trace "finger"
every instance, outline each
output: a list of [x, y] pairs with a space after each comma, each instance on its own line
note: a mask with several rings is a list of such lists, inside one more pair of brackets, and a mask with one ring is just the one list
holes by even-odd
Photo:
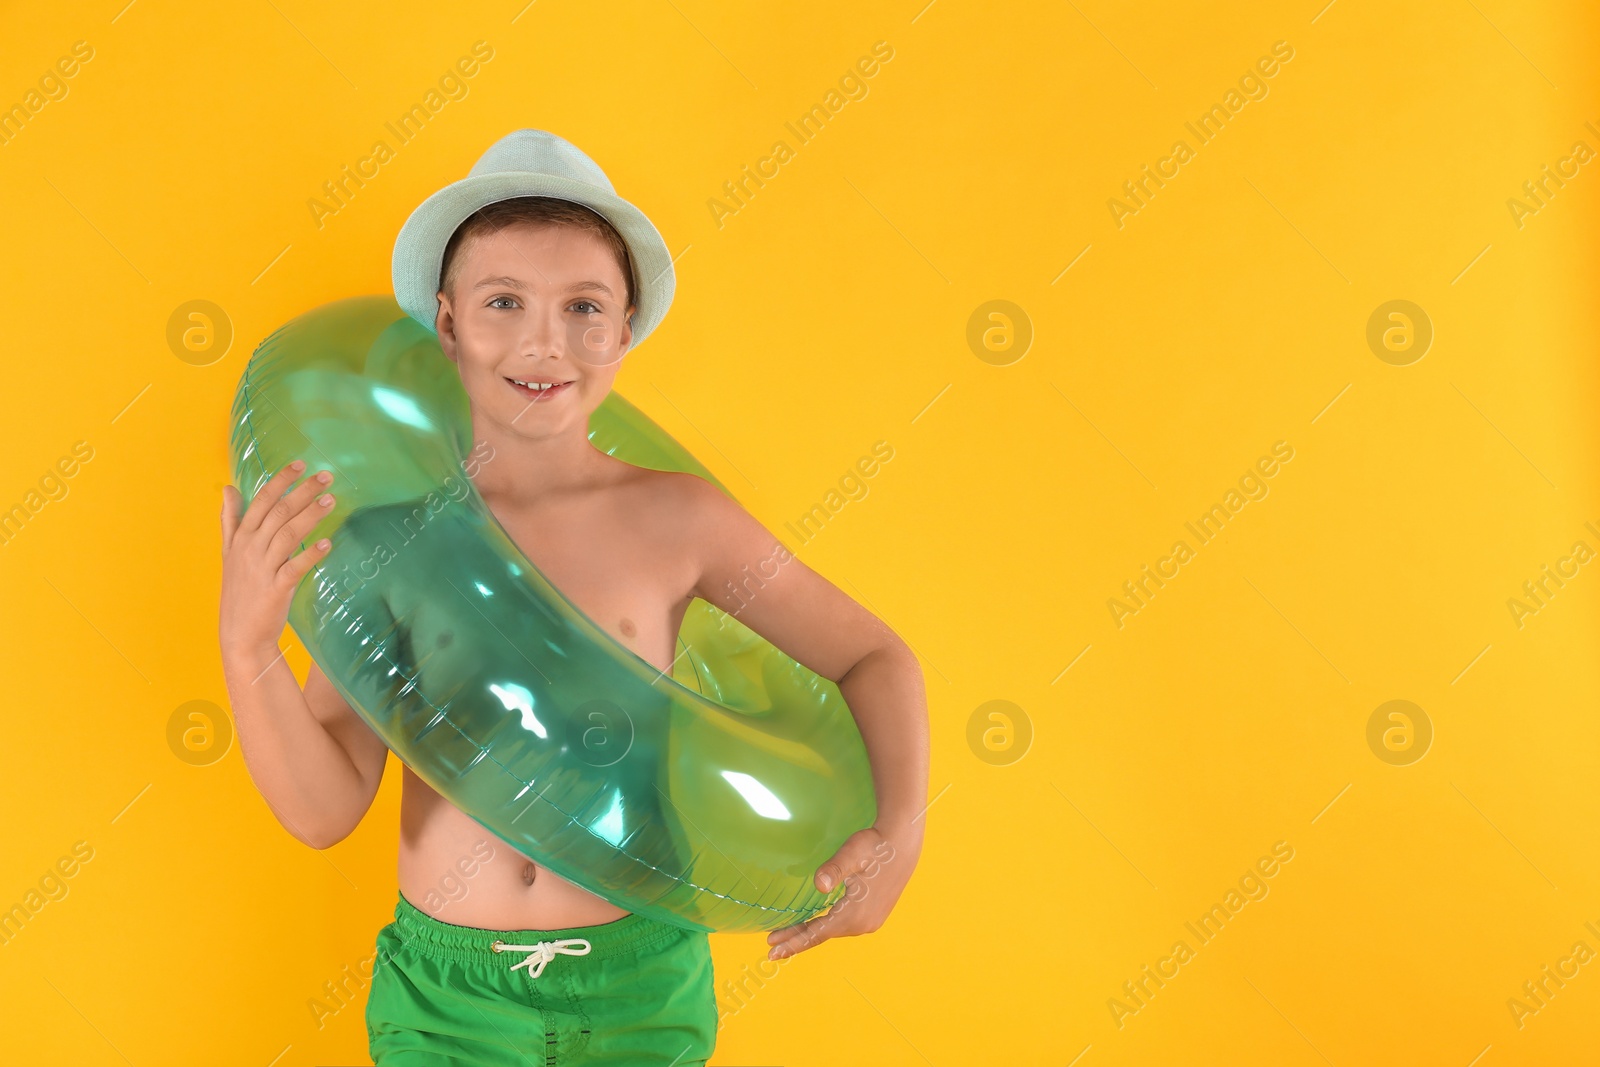
[[256, 532], [277, 556], [285, 559], [298, 539], [286, 541], [281, 538], [282, 531], [320, 496], [333, 479], [330, 471], [320, 471], [308, 477], [282, 496], [267, 512]]
[[[321, 493], [301, 506], [270, 540], [267, 551], [270, 560], [280, 561], [289, 557], [297, 546], [303, 543], [307, 534], [330, 513], [336, 498], [330, 493]], [[307, 484], [320, 488], [320, 483], [308, 479]]]
[[808, 922], [804, 930], [772, 947], [769, 951], [769, 959], [780, 959], [792, 956], [820, 945], [833, 936], [820, 924], [815, 926]]
[[806, 943], [806, 927], [804, 923], [792, 928], [790, 934], [772, 943], [769, 948], [768, 959], [776, 959], [791, 955]]
[[774, 939], [769, 939], [769, 945], [792, 947], [813, 942], [817, 938], [825, 935], [830, 937], [836, 931], [839, 915], [835, 910], [829, 913], [778, 931]]
[[834, 902], [827, 913], [808, 920], [775, 930], [769, 933], [766, 940], [769, 945], [776, 945], [806, 932], [808, 928], [836, 918], [841, 905], [847, 901], [848, 897], [841, 897], [838, 901]]
[[818, 889], [825, 893], [831, 891], [845, 875], [846, 864], [837, 858], [826, 863], [818, 869], [815, 879], [815, 883]]
[[767, 938], [767, 943], [770, 945], [776, 944], [791, 937], [796, 933], [804, 929], [804, 923], [802, 922], [770, 932]]
[[305, 468], [304, 460], [295, 460], [281, 470], [265, 483], [256, 493], [240, 524], [240, 528], [250, 532], [258, 529], [266, 514]]
[[864, 872], [873, 857], [871, 844], [866, 838], [853, 836], [836, 853], [831, 859], [818, 868], [814, 883], [821, 892], [828, 892], [850, 875]]
[[292, 588], [299, 583], [300, 579], [325, 557], [331, 549], [331, 541], [327, 538], [322, 538], [306, 549], [288, 560], [278, 571], [279, 579]]
[[794, 947], [804, 942], [807, 935], [807, 928], [802, 924], [784, 936], [769, 942], [769, 947], [776, 948]]
[[233, 485], [224, 485], [221, 517], [222, 539], [223, 550], [227, 551], [239, 526], [240, 520], [240, 511], [239, 504], [243, 497]]

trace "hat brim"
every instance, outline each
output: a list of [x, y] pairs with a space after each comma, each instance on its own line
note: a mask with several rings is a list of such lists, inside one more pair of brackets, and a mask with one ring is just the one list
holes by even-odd
[[614, 226], [627, 244], [634, 267], [635, 308], [630, 349], [641, 343], [663, 319], [675, 292], [675, 271], [665, 241], [646, 216], [629, 202], [583, 182], [534, 172], [500, 172], [464, 178], [432, 194], [404, 222], [394, 246], [392, 272], [395, 297], [402, 310], [434, 333], [440, 305], [437, 297], [445, 247], [458, 226], [475, 211], [491, 203], [520, 196], [547, 196], [575, 202], [598, 212]]

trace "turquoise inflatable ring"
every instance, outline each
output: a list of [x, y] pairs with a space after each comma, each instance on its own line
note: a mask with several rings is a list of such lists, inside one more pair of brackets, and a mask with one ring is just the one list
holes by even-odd
[[[240, 378], [232, 409], [230, 449], [234, 478], [246, 502], [287, 463], [305, 458], [308, 475], [331, 468], [340, 485], [333, 514], [322, 522], [333, 548], [296, 588], [288, 620], [309, 654], [350, 705], [400, 759], [441, 795], [522, 854], [619, 907], [683, 927], [711, 931], [770, 930], [809, 919], [840, 899], [844, 886], [824, 895], [813, 886], [814, 873], [853, 832], [872, 825], [877, 813], [867, 756], [853, 717], [835, 684], [797, 663], [725, 612], [697, 598], [686, 613], [671, 674], [659, 671], [587, 618], [536, 569], [494, 518], [470, 481], [476, 468], [466, 394], [435, 336], [404, 314], [390, 296], [367, 296], [332, 302], [289, 321], [259, 344]], [[613, 390], [590, 418], [589, 439], [598, 449], [638, 466], [693, 473], [729, 491], [663, 430]]]

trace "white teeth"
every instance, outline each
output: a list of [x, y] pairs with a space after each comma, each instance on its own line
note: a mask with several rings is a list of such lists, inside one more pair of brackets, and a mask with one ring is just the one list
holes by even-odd
[[552, 387], [557, 384], [567, 384], [565, 383], [540, 383], [526, 382], [513, 379], [514, 383], [538, 391], [542, 391]]

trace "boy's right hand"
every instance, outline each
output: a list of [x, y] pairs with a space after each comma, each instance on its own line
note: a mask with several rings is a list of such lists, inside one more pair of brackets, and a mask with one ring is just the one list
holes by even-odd
[[223, 654], [275, 658], [295, 588], [303, 576], [328, 553], [332, 546], [326, 537], [295, 555], [306, 534], [328, 513], [335, 499], [324, 491], [332, 480], [332, 472], [323, 471], [288, 490], [306, 466], [303, 460], [296, 460], [263, 485], [241, 517], [240, 512], [241, 493], [232, 484], [224, 487], [221, 521], [223, 558], [219, 635]]

